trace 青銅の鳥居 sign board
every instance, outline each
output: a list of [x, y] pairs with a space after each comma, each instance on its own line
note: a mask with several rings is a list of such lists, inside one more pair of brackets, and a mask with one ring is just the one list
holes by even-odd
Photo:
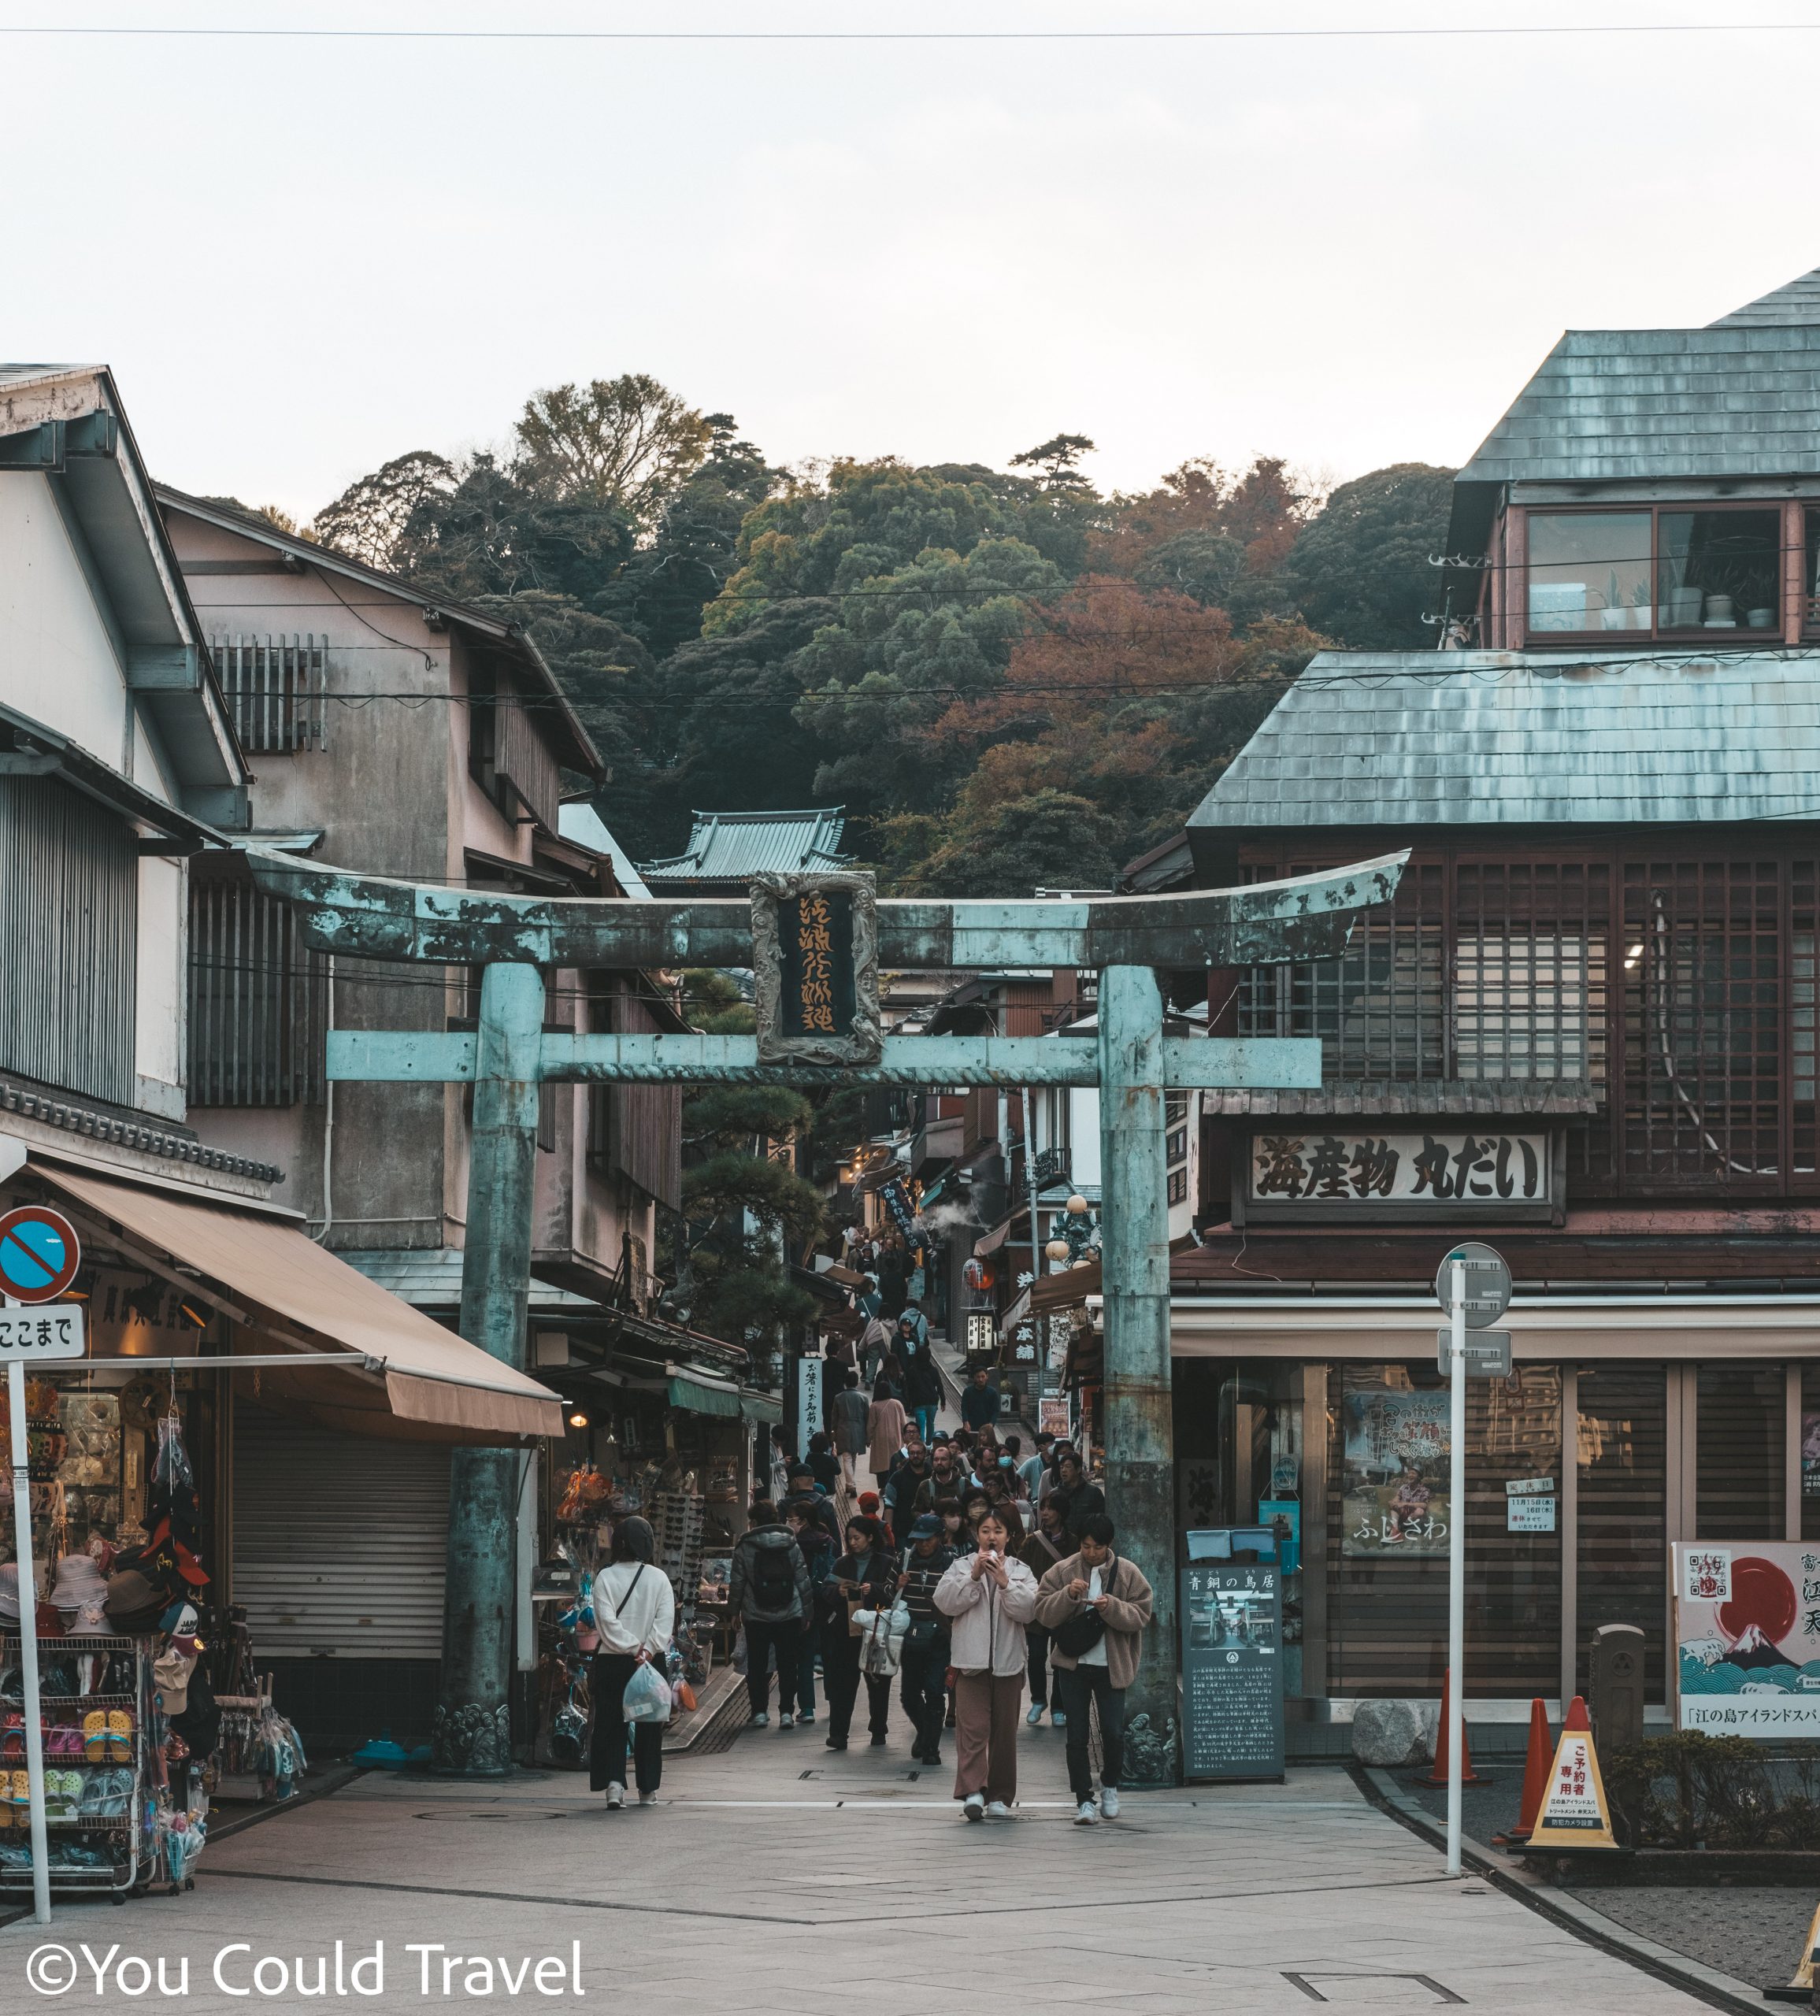
[[1820, 1736], [1820, 1543], [1675, 1542], [1670, 1547], [1677, 1655], [1677, 1726], [1683, 1729], [1767, 1739]]

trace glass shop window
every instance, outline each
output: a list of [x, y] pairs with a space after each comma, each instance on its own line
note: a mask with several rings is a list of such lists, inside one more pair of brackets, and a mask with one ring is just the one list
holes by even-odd
[[1779, 510], [1764, 510], [1661, 511], [1658, 513], [1657, 626], [1662, 630], [1781, 630], [1781, 521]]
[[[1345, 1365], [1332, 1450], [1329, 1501], [1329, 1688], [1333, 1695], [1437, 1693], [1446, 1661], [1449, 1532], [1459, 1510], [1451, 1502], [1451, 1398], [1432, 1361], [1414, 1365]], [[1556, 1692], [1560, 1679], [1562, 1378], [1558, 1367], [1523, 1366], [1509, 1380], [1471, 1381], [1466, 1400], [1467, 1694], [1481, 1697]]]
[[1696, 1538], [1719, 1540], [1778, 1540], [1785, 1537], [1785, 1369], [1779, 1364], [1702, 1365], [1698, 1378], [1696, 1440]]
[[1645, 1632], [1645, 1699], [1657, 1704], [1665, 1699], [1666, 1492], [1666, 1373], [1662, 1365], [1617, 1363], [1581, 1368], [1577, 1381], [1578, 1561], [1577, 1682], [1579, 1692], [1587, 1692], [1589, 1649], [1593, 1631], [1606, 1624], [1633, 1625]]
[[1651, 579], [1651, 516], [1647, 512], [1531, 513], [1529, 517], [1528, 628], [1533, 633], [1650, 630], [1653, 622]]

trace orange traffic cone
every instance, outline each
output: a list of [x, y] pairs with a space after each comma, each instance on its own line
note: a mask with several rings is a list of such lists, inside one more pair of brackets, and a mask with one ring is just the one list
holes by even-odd
[[1577, 1695], [1573, 1699], [1563, 1721], [1563, 1733], [1570, 1731], [1590, 1732], [1589, 1716], [1584, 1698]]
[[[1419, 1782], [1441, 1787], [1447, 1784], [1449, 1758], [1448, 1735], [1451, 1725], [1451, 1669], [1444, 1674], [1440, 1715], [1437, 1729], [1435, 1758], [1430, 1774]], [[1462, 1736], [1461, 1784], [1473, 1784], [1486, 1782], [1473, 1770], [1465, 1720], [1462, 1712]]]
[[1528, 1745], [1518, 1818], [1516, 1825], [1496, 1840], [1517, 1843], [1526, 1840], [1534, 1828], [1549, 1780], [1553, 1750], [1544, 1705], [1540, 1698], [1533, 1699]]

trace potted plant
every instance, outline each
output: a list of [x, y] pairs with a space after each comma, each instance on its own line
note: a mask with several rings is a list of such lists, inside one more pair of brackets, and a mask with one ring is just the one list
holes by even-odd
[[1633, 591], [1633, 606], [1630, 613], [1631, 627], [1647, 632], [1653, 628], [1654, 612], [1650, 598], [1650, 587], [1647, 580], [1639, 580]]
[[1620, 629], [1627, 626], [1629, 620], [1629, 611], [1623, 599], [1615, 569], [1608, 569], [1608, 579], [1603, 606], [1600, 612], [1602, 628], [1607, 630]]

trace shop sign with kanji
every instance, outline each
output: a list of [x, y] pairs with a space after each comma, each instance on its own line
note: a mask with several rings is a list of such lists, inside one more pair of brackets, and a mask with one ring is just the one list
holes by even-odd
[[832, 873], [810, 876], [765, 875], [754, 879], [751, 889], [756, 1023], [759, 1062], [865, 1065], [877, 1063], [881, 1054], [874, 887], [869, 875]]
[[1306, 1125], [1252, 1136], [1236, 1208], [1248, 1221], [1416, 1217], [1545, 1217], [1551, 1214], [1555, 1192], [1551, 1136], [1545, 1132], [1481, 1128], [1397, 1132], [1329, 1129]]

